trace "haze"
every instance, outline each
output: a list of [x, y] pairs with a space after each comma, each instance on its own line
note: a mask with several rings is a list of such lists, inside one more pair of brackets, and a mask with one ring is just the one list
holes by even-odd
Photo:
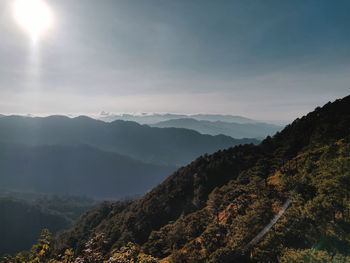
[[171, 1], [151, 0], [147, 1], [111, 0], [46, 0], [54, 18], [54, 25], [34, 42], [16, 23], [13, 13], [13, 1], [1, 0], [0, 5], [0, 114], [95, 114], [101, 111], [116, 112], [143, 112], [216, 113], [241, 115], [256, 119], [274, 121], [278, 120], [289, 121], [330, 100], [345, 96], [349, 93], [350, 68], [349, 1], [344, 0], [332, 1], [321, 0], [293, 1], [219, 1]]

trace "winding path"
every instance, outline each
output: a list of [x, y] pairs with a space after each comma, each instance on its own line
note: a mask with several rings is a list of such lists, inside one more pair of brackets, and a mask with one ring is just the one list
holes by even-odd
[[297, 192], [296, 187], [293, 191], [293, 192], [285, 202], [281, 208], [280, 210], [269, 223], [269, 224], [264, 227], [249, 243], [245, 246], [243, 250], [245, 251], [250, 247], [254, 245], [260, 241], [265, 235], [277, 222], [283, 215], [295, 198], [297, 194]]

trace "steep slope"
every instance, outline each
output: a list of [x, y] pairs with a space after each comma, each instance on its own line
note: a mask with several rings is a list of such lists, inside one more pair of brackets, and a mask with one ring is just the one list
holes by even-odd
[[249, 171], [249, 182], [245, 183], [246, 175], [231, 181], [225, 186], [215, 189], [210, 195], [205, 208], [190, 214], [162, 227], [159, 231], [153, 231], [147, 241], [143, 246], [145, 251], [161, 258], [170, 256], [171, 262], [276, 262], [278, 258], [287, 262], [301, 262], [288, 255], [290, 251], [311, 249], [318, 250], [323, 250], [331, 255], [340, 254], [350, 256], [349, 244], [350, 246], [349, 216], [348, 211], [350, 203], [349, 197], [350, 187], [350, 137], [334, 143], [299, 155], [274, 172], [270, 173], [266, 179]]
[[[113, 247], [118, 247], [128, 241], [133, 241], [143, 246], [144, 251], [170, 262], [268, 262], [280, 260], [291, 260], [295, 256], [294, 249], [303, 249], [302, 254], [312, 248], [323, 249], [325, 253], [349, 255], [350, 239], [349, 223], [350, 163], [350, 95], [344, 99], [329, 103], [287, 126], [282, 132], [266, 139], [258, 146], [249, 145], [239, 146], [200, 157], [189, 165], [180, 169], [140, 200], [129, 203], [107, 203], [88, 214], [69, 231], [59, 236], [56, 242], [56, 250], [61, 252], [64, 248], [72, 247], [78, 255], [84, 247], [84, 242], [98, 234], [104, 233], [106, 238], [102, 252], [107, 254]], [[271, 221], [282, 205], [292, 195], [296, 195], [291, 206], [267, 235], [255, 245], [247, 246]]]
[[140, 125], [134, 122], [117, 121], [110, 123], [99, 121], [86, 117], [79, 117], [71, 119], [67, 117], [59, 116], [53, 116], [45, 118], [34, 118], [14, 116], [0, 118], [0, 143], [9, 143], [24, 144], [36, 146], [41, 145], [53, 145], [58, 144], [70, 146], [85, 144], [106, 151], [110, 151], [129, 156], [148, 163], [171, 165], [181, 165], [191, 161], [201, 154], [214, 152], [218, 150], [245, 143], [257, 143], [258, 141], [254, 139], [248, 139], [240, 140], [225, 136], [216, 136], [202, 135], [194, 131], [183, 129], [176, 129], [172, 128], [166, 129], [153, 128]]
[[176, 167], [151, 165], [115, 153], [102, 151], [88, 146], [31, 146], [8, 144], [0, 144], [0, 184], [2, 188], [12, 189], [19, 191], [43, 193], [75, 195], [82, 195], [100, 198], [118, 198], [135, 195], [142, 195], [164, 180], [169, 174], [175, 170]]
[[279, 131], [283, 128], [280, 126], [264, 123], [233, 123], [218, 121], [210, 121], [198, 120], [190, 118], [185, 118], [183, 119], [175, 119], [161, 122], [151, 125], [152, 127], [167, 128], [173, 127], [174, 128], [182, 128], [191, 129], [199, 132], [203, 134], [217, 135], [221, 134], [233, 137], [234, 138], [264, 138], [269, 135], [274, 135], [278, 131]]

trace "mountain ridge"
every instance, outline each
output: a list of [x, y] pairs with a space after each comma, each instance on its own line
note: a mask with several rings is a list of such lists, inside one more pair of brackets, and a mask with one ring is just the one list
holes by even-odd
[[[298, 197], [287, 213], [295, 213], [299, 210], [308, 209], [307, 201], [317, 213], [322, 213], [324, 208], [318, 204], [320, 198], [334, 198], [326, 195], [322, 197], [323, 186], [328, 180], [327, 169], [344, 169], [344, 176], [349, 175], [350, 133], [350, 95], [344, 98], [317, 108], [306, 116], [296, 120], [272, 137], [267, 137], [259, 146], [243, 145], [200, 157], [187, 166], [180, 169], [141, 199], [128, 204], [116, 203], [107, 203], [88, 214], [69, 231], [59, 236], [56, 242], [56, 249], [61, 252], [63, 248], [71, 247], [78, 255], [84, 247], [83, 237], [87, 240], [96, 234], [103, 233], [108, 237], [105, 249], [100, 250], [105, 253], [130, 241], [140, 244], [144, 252], [171, 262], [267, 262], [276, 261], [278, 257], [290, 257], [294, 254], [283, 254], [278, 245], [278, 238], [283, 239], [287, 249], [297, 249], [300, 242], [297, 237], [300, 232], [307, 241], [301, 248], [306, 251], [322, 241], [322, 235], [312, 232], [312, 225], [319, 226], [322, 234], [327, 233], [329, 226], [324, 223], [333, 220], [331, 216], [338, 211], [338, 207], [329, 207], [331, 212], [324, 219], [310, 216], [303, 221], [295, 225], [291, 234], [268, 235], [263, 242], [244, 253], [243, 248], [273, 217], [273, 213], [294, 188], [293, 182], [299, 184]], [[86, 237], [84, 227], [96, 213], [102, 216], [89, 227], [93, 233]], [[350, 253], [345, 250], [330, 245], [327, 249], [336, 253]], [[344, 181], [343, 185], [348, 190], [340, 192], [345, 194], [350, 190], [350, 183]], [[279, 228], [286, 227], [283, 222], [277, 223]], [[343, 175], [339, 174], [334, 180], [342, 180]], [[335, 220], [334, 227], [343, 227]], [[308, 228], [298, 229], [309, 222]], [[334, 239], [342, 238], [340, 234], [335, 234]], [[337, 188], [333, 188], [334, 193], [339, 192]], [[224, 216], [227, 210], [231, 216]], [[337, 165], [337, 158], [342, 165]], [[318, 174], [318, 179], [312, 179]]]
[[282, 126], [256, 122], [252, 123], [238, 123], [232, 122], [214, 121], [198, 120], [190, 118], [183, 118], [181, 119], [174, 119], [160, 122], [149, 125], [153, 127], [166, 128], [172, 127], [177, 128], [183, 128], [195, 130], [203, 134], [216, 135], [223, 134], [235, 138], [255, 138], [262, 139], [269, 135], [271, 136], [282, 129]]
[[241, 123], [253, 123], [260, 122], [255, 120], [241, 116], [236, 115], [220, 114], [178, 114], [166, 113], [162, 114], [158, 113], [146, 114], [117, 114], [102, 112], [97, 119], [103, 120], [109, 122], [116, 120], [136, 121], [141, 124], [154, 124], [158, 122], [182, 118], [192, 118], [198, 120], [215, 121], [219, 121]]
[[217, 136], [203, 135], [197, 132], [190, 130], [169, 128], [163, 129], [150, 127], [146, 125], [141, 125], [135, 122], [117, 121], [107, 123], [84, 116], [74, 118], [70, 118], [63, 116], [37, 117], [33, 118], [29, 117], [12, 116], [8, 117], [0, 118], [0, 142], [9, 143], [29, 144], [33, 146], [62, 144], [63, 145], [75, 145], [86, 144], [105, 151], [111, 151], [124, 155], [149, 163], [164, 165], [182, 165], [205, 153], [211, 153], [217, 150], [240, 144], [249, 143], [258, 143], [257, 139], [236, 139], [226, 136]]

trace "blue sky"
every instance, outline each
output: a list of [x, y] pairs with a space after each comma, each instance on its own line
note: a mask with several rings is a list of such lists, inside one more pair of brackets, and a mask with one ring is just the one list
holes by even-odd
[[51, 114], [55, 113], [92, 114], [100, 111], [127, 112], [221, 113], [246, 116], [262, 120], [291, 120], [326, 102], [349, 94], [350, 68], [350, 15], [350, 1], [342, 0], [283, 0], [244, 0], [239, 1], [173, 0], [46, 0], [54, 16], [53, 27], [40, 38], [34, 46], [28, 36], [13, 20], [12, 0], [2, 0], [0, 6], [0, 113], [20, 113]]

